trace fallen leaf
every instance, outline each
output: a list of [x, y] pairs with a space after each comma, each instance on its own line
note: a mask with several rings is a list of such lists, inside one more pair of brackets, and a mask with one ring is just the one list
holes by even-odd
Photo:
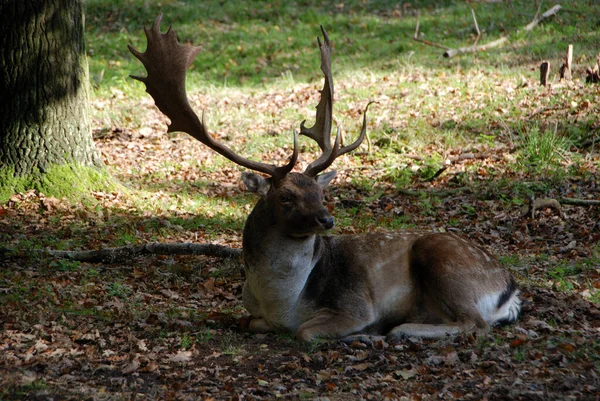
[[122, 374], [130, 374], [138, 370], [138, 369], [140, 365], [139, 361], [136, 358], [129, 363], [121, 370]]
[[406, 380], [410, 379], [416, 376], [418, 373], [416, 369], [412, 368], [413, 369], [409, 369], [399, 370], [394, 372], [396, 376], [401, 377]]
[[352, 365], [350, 368], [353, 370], [359, 371], [363, 371], [371, 367], [372, 365], [372, 363], [360, 363], [362, 364]]
[[169, 360], [172, 362], [177, 363], [184, 362], [188, 362], [191, 360], [192, 352], [190, 351], [179, 351], [179, 352], [173, 355], [169, 356]]

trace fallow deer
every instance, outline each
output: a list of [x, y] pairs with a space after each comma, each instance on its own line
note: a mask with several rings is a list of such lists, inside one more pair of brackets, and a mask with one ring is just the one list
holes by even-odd
[[316, 141], [323, 153], [301, 173], [292, 171], [298, 159], [298, 137], [294, 132], [294, 150], [288, 163], [281, 166], [246, 159], [214, 139], [208, 132], [203, 117], [199, 119], [189, 104], [185, 88], [186, 70], [200, 50], [199, 46], [181, 45], [171, 27], [164, 35], [160, 32], [160, 15], [150, 29], [146, 28], [147, 50], [142, 53], [129, 46], [130, 51], [146, 66], [147, 77], [132, 77], [143, 82], [158, 107], [171, 121], [167, 132], [181, 131], [188, 134], [238, 165], [264, 174], [269, 177], [247, 172], [241, 176], [249, 191], [259, 194], [260, 198], [247, 219], [243, 234], [243, 253], [246, 277], [243, 289], [243, 303], [252, 316], [248, 329], [258, 333], [277, 331], [293, 332], [299, 341], [309, 341], [318, 338], [339, 338], [361, 334], [386, 335], [393, 339], [408, 336], [436, 338], [468, 331], [487, 331], [492, 326], [515, 321], [520, 313], [521, 303], [514, 279], [488, 252], [457, 235], [420, 231], [407, 231], [330, 236], [323, 234], [334, 226], [334, 220], [323, 203], [323, 189], [335, 177], [336, 171], [323, 173], [338, 157], [357, 148], [366, 136], [366, 109], [359, 138], [351, 145], [340, 147], [340, 128], [331, 146], [333, 89], [330, 40], [322, 27], [323, 41], [318, 38], [321, 56], [321, 68], [325, 78], [316, 113], [316, 123], [308, 129], [302, 122], [300, 133]]

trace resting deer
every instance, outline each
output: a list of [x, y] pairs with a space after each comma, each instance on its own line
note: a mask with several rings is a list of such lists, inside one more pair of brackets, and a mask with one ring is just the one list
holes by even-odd
[[246, 159], [212, 138], [204, 123], [190, 107], [185, 89], [186, 70], [200, 51], [199, 47], [179, 44], [173, 29], [160, 33], [160, 15], [150, 29], [145, 28], [148, 43], [146, 52], [142, 53], [129, 46], [130, 51], [143, 63], [148, 73], [147, 77], [132, 77], [143, 82], [158, 107], [171, 121], [167, 132], [180, 131], [185, 132], [240, 166], [265, 174], [243, 173], [242, 178], [248, 189], [261, 197], [246, 221], [243, 236], [243, 253], [246, 277], [243, 289], [243, 303], [252, 316], [249, 328], [252, 332], [292, 331], [301, 342], [320, 338], [339, 338], [360, 334], [386, 334], [393, 339], [408, 336], [436, 338], [468, 331], [487, 331], [491, 326], [516, 321], [521, 308], [518, 289], [512, 276], [486, 251], [454, 234], [410, 231], [331, 236], [322, 235], [334, 226], [334, 220], [323, 203], [323, 189], [335, 177], [336, 171], [323, 173], [338, 157], [357, 148], [366, 136], [366, 109], [359, 138], [348, 146], [340, 146], [340, 128], [331, 146], [333, 91], [330, 39], [321, 27], [324, 40], [318, 39], [321, 55], [321, 68], [325, 76], [324, 85], [317, 108], [315, 126], [308, 128], [302, 122], [300, 134], [315, 140], [323, 153], [301, 173], [292, 172], [298, 157], [298, 140], [294, 133], [294, 150], [288, 163], [281, 166]]

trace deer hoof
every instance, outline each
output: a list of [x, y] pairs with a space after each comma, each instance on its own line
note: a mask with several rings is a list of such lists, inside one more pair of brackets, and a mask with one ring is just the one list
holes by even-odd
[[250, 331], [254, 333], [263, 334], [268, 333], [273, 331], [271, 327], [268, 322], [264, 319], [260, 318], [258, 318], [250, 321], [249, 327], [248, 327]]

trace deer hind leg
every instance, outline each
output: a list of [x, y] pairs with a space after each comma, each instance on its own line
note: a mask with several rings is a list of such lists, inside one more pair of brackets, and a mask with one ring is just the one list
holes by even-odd
[[434, 339], [457, 335], [463, 333], [474, 331], [485, 331], [489, 330], [489, 327], [479, 329], [474, 321], [464, 321], [462, 322], [456, 322], [441, 324], [415, 323], [406, 323], [395, 327], [387, 334], [386, 339], [389, 341], [395, 341], [409, 337], [427, 338]]
[[508, 321], [516, 319], [520, 305], [516, 288], [509, 275], [487, 253], [464, 240], [451, 234], [442, 234], [438, 233], [420, 237], [413, 245], [410, 255], [410, 268], [415, 280], [415, 286], [420, 290], [419, 299], [411, 317], [406, 322], [392, 329], [388, 334], [388, 338], [414, 337], [439, 338], [471, 331], [485, 332], [501, 318]]
[[420, 304], [412, 317], [408, 321], [393, 328], [387, 335], [387, 340], [395, 340], [408, 337], [433, 338], [442, 338], [448, 336], [452, 336], [467, 332], [487, 333], [490, 328], [473, 301], [469, 292], [465, 292], [461, 285], [456, 282], [440, 282], [433, 281], [423, 286]]
[[489, 331], [489, 326], [478, 311], [475, 305], [462, 297], [457, 297], [455, 293], [451, 295], [445, 291], [453, 289], [451, 284], [444, 289], [437, 286], [427, 288], [421, 299], [421, 303], [417, 311], [408, 321], [393, 328], [387, 333], [387, 339], [391, 341], [409, 337], [430, 338], [440, 338], [457, 335], [468, 332], [477, 332], [484, 333]]

